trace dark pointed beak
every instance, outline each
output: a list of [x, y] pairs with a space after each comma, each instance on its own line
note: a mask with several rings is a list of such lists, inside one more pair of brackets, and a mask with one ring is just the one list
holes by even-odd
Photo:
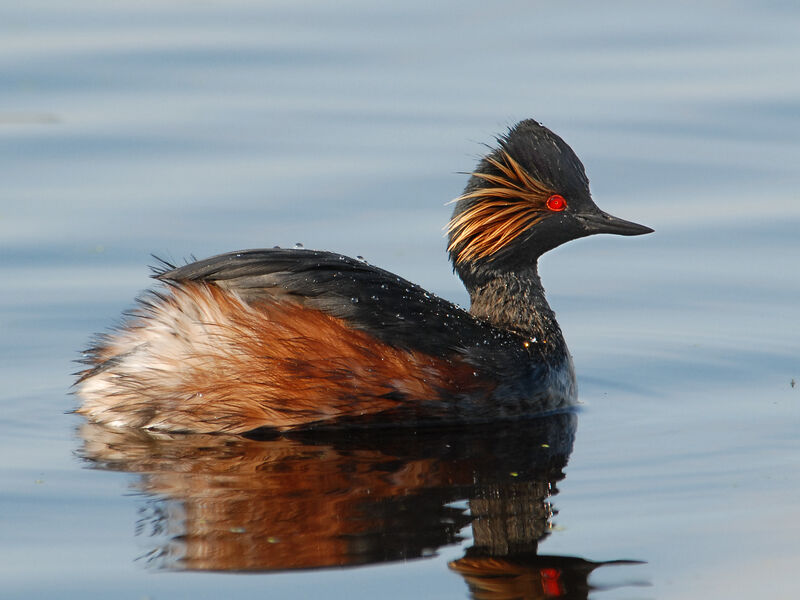
[[654, 232], [652, 228], [629, 221], [624, 220], [604, 212], [598, 208], [596, 212], [587, 213], [576, 215], [577, 219], [581, 222], [587, 235], [604, 233], [631, 236], [642, 235]]

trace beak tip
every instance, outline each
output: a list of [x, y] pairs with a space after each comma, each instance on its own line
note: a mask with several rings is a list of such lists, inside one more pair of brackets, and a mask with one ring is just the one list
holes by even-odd
[[631, 231], [628, 235], [635, 236], [640, 235], [644, 235], [654, 233], [654, 229], [647, 226], [637, 224], [638, 228], [635, 232], [632, 228]]

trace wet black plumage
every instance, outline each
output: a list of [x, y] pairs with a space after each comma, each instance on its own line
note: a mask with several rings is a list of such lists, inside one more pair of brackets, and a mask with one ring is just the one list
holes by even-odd
[[384, 342], [398, 348], [416, 350], [435, 355], [444, 355], [482, 345], [484, 340], [514, 342], [515, 347], [521, 345], [517, 336], [498, 330], [485, 321], [476, 319], [462, 308], [425, 290], [418, 285], [366, 262], [331, 252], [297, 249], [272, 248], [241, 251], [223, 254], [175, 268], [162, 269], [154, 276], [159, 280], [175, 282], [211, 282], [225, 289], [234, 291], [247, 301], [252, 303], [285, 295], [294, 301], [344, 320], [351, 326], [369, 333]]

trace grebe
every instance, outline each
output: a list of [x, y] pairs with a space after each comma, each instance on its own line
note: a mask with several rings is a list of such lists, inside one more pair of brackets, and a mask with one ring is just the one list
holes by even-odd
[[608, 215], [594, 204], [581, 160], [561, 138], [532, 119], [517, 123], [479, 163], [455, 204], [448, 230], [450, 260], [471, 296], [469, 312], [390, 272], [339, 254], [299, 249], [259, 249], [224, 254], [178, 267], [165, 263], [153, 275], [164, 287], [146, 293], [118, 330], [104, 336], [84, 355], [87, 366], [76, 385], [83, 402], [77, 412], [103, 424], [171, 431], [242, 433], [261, 428], [284, 430], [299, 428], [467, 424], [530, 416], [567, 407], [576, 401], [575, 373], [562, 333], [548, 304], [536, 269], [539, 256], [565, 242], [597, 233], [636, 235], [652, 232], [650, 228]]

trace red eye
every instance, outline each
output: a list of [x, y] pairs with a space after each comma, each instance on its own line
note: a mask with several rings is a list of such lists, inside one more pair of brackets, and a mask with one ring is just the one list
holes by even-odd
[[555, 194], [549, 197], [546, 202], [546, 205], [548, 209], [555, 212], [559, 212], [565, 210], [567, 206], [565, 199], [561, 195]]

